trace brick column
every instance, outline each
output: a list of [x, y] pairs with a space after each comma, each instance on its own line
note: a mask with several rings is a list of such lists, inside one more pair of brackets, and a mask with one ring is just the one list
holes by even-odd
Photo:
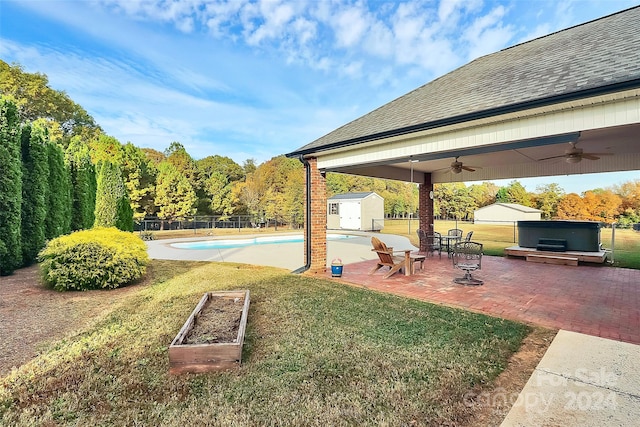
[[[327, 256], [326, 240], [327, 208], [326, 177], [317, 169], [317, 158], [310, 158], [308, 161], [310, 170], [311, 188], [310, 201], [311, 199], [311, 221], [307, 221], [305, 208], [305, 226], [310, 223], [311, 233], [310, 242], [306, 242], [306, 232], [305, 235], [305, 249], [310, 243], [311, 252], [310, 273], [322, 273], [326, 272]], [[307, 253], [305, 250], [305, 264], [308, 264]], [[306, 193], [304, 197], [309, 197]]]
[[[430, 198], [430, 194], [433, 190], [433, 186], [430, 173], [424, 173], [424, 182], [419, 184], [419, 225], [420, 229], [424, 230], [428, 233], [434, 233], [434, 201]], [[426, 251], [425, 241], [421, 244], [420, 251]]]

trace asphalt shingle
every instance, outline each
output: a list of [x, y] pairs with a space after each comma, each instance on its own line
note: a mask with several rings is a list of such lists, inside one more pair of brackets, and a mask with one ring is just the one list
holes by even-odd
[[410, 92], [302, 147], [293, 153], [319, 151], [330, 146], [376, 139], [387, 133], [403, 130], [410, 132], [412, 127], [431, 126], [437, 127], [439, 122], [455, 117], [488, 111], [507, 108], [560, 96], [574, 94], [628, 82], [640, 81], [640, 6], [567, 29], [481, 57]]

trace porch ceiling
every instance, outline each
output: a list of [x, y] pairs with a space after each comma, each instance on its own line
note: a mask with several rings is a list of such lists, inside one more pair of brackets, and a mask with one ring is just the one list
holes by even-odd
[[[423, 173], [432, 173], [432, 183], [458, 182], [497, 179], [564, 175], [635, 170], [640, 170], [640, 122], [629, 125], [562, 134], [523, 140], [516, 140], [498, 144], [464, 148], [434, 152], [410, 154], [399, 158], [379, 159], [351, 165], [325, 168], [325, 170], [350, 174], [417, 182], [424, 182]], [[547, 159], [556, 156], [562, 156], [571, 146], [569, 141], [577, 141], [577, 147], [583, 149], [584, 153], [608, 153], [597, 160], [582, 159], [579, 163], [568, 163], [564, 157]], [[476, 172], [464, 171], [455, 175], [449, 167], [457, 155], [465, 166], [473, 167]], [[413, 180], [410, 174], [413, 167]]]

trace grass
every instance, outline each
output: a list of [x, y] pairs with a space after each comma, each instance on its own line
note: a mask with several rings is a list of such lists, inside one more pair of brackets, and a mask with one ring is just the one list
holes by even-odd
[[[289, 274], [279, 269], [236, 264], [155, 261], [151, 263], [148, 282], [92, 327], [55, 344], [28, 363], [0, 380], [0, 425], [161, 425], [165, 426], [212, 425], [459, 425], [469, 419], [472, 409], [464, 405], [464, 394], [485, 390], [505, 367], [509, 356], [517, 350], [530, 328], [513, 322], [352, 287], [327, 280]], [[168, 376], [167, 347], [205, 291], [248, 288], [252, 295], [242, 366], [230, 372]]]
[[[512, 225], [500, 225], [476, 224], [469, 222], [461, 222], [436, 220], [434, 224], [435, 230], [445, 234], [449, 228], [461, 228], [465, 234], [469, 231], [474, 231], [472, 239], [483, 244], [484, 254], [494, 256], [503, 256], [505, 248], [518, 244], [517, 231]], [[615, 229], [615, 249], [613, 266], [636, 269], [640, 269], [640, 233], [629, 229]], [[386, 220], [382, 233], [402, 235], [409, 238], [414, 246], [418, 246], [418, 239], [415, 231], [419, 226], [418, 220], [412, 220], [409, 235], [409, 225], [407, 220]], [[601, 233], [602, 246], [609, 249], [613, 246], [611, 244], [612, 228], [602, 228]]]

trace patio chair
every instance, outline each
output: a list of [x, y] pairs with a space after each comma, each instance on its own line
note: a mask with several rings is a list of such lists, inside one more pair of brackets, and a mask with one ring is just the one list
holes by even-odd
[[455, 278], [453, 282], [464, 285], [482, 285], [483, 281], [472, 277], [472, 271], [481, 270], [481, 261], [483, 253], [483, 246], [481, 243], [469, 241], [465, 241], [454, 244], [453, 251], [453, 267], [465, 272], [464, 277]]
[[440, 259], [441, 257], [442, 247], [442, 243], [441, 234], [437, 232], [432, 232], [434, 233], [426, 234], [426, 239], [427, 253], [433, 256], [436, 250], [439, 254]]
[[[386, 278], [403, 269], [406, 275], [413, 273], [413, 264], [419, 261], [421, 270], [425, 259], [425, 255], [417, 254], [411, 254], [411, 250], [394, 251], [393, 248], [387, 247], [386, 244], [375, 237], [372, 237], [371, 240], [373, 248], [372, 251], [376, 252], [379, 258], [379, 262], [377, 264], [368, 274], [372, 274], [382, 267], [388, 266], [390, 269], [384, 277]], [[405, 256], [398, 256], [393, 254], [402, 252]]]
[[467, 242], [471, 241], [471, 238], [473, 234], [473, 231], [469, 231], [465, 237], [464, 241], [468, 241]]

